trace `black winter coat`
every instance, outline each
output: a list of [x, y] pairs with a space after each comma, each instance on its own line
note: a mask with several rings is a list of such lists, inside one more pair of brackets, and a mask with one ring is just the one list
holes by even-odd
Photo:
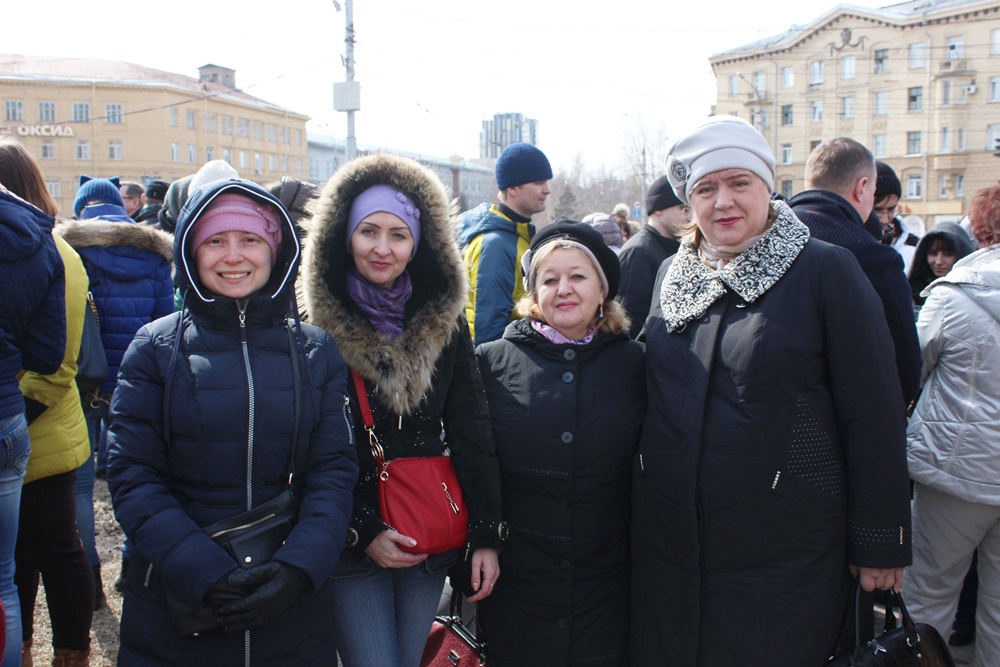
[[501, 467], [503, 513], [510, 532], [500, 556], [501, 574], [493, 593], [480, 604], [494, 667], [513, 665], [614, 666], [627, 665], [629, 613], [629, 551], [630, 473], [646, 404], [642, 346], [622, 334], [601, 333], [587, 345], [555, 345], [534, 331], [526, 319], [509, 324], [502, 339], [479, 346], [477, 352], [488, 397]]
[[846, 248], [852, 252], [881, 301], [883, 312], [893, 344], [892, 356], [894, 360], [905, 407], [918, 395], [922, 359], [911, 298], [901, 256], [894, 248], [882, 244], [870, 234], [856, 209], [842, 197], [832, 192], [820, 190], [809, 190], [798, 194], [788, 202], [795, 214], [809, 229], [814, 238]]
[[617, 298], [625, 307], [631, 321], [629, 335], [634, 338], [639, 335], [648, 314], [658, 271], [663, 261], [676, 253], [680, 245], [679, 241], [663, 235], [647, 223], [640, 232], [626, 242], [619, 255], [621, 267], [621, 281]]
[[[190, 202], [192, 213], [182, 215], [176, 239], [177, 274], [189, 308], [141, 327], [125, 355], [111, 406], [108, 477], [116, 516], [135, 548], [126, 579], [118, 665], [330, 665], [335, 648], [325, 620], [331, 613], [331, 588], [323, 586], [342, 548], [352, 505], [351, 491], [357, 475], [352, 428], [345, 411], [346, 365], [329, 335], [314, 326], [301, 325], [293, 356], [285, 316], [290, 310], [291, 287], [298, 264], [298, 243], [290, 221], [284, 218], [282, 253], [264, 290], [246, 303], [244, 327], [235, 300], [205, 293], [198, 283], [184, 240], [208, 199], [234, 182], [221, 181]], [[302, 369], [301, 424], [295, 469], [298, 521], [273, 559], [301, 568], [308, 576], [310, 588], [272, 623], [245, 636], [213, 631], [198, 637], [178, 638], [167, 613], [161, 577], [195, 601], [238, 564], [201, 527], [261, 505], [281, 493], [286, 484], [294, 420], [292, 361], [296, 356]], [[273, 203], [264, 190], [254, 185], [251, 195]]]
[[901, 401], [881, 304], [849, 252], [813, 239], [783, 203], [777, 204], [782, 214], [767, 235], [719, 272], [704, 266], [692, 244], [684, 244], [672, 261], [645, 331], [649, 402], [635, 474], [633, 509], [633, 619], [632, 664], [637, 667], [759, 667], [763, 665], [821, 667], [835, 645], [851, 583], [847, 565], [885, 568], [902, 567], [910, 562], [909, 496], [902, 411], [885, 408]]

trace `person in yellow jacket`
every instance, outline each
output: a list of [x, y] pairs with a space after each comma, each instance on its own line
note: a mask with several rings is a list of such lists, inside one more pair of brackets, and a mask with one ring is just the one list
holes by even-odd
[[[76, 529], [74, 482], [76, 470], [90, 456], [90, 445], [79, 392], [75, 381], [89, 281], [81, 259], [68, 243], [58, 236], [53, 236], [65, 269], [66, 347], [60, 368], [52, 376], [24, 371], [18, 382], [25, 401], [31, 447], [21, 498], [18, 535], [15, 553], [16, 571], [15, 576], [22, 613], [23, 664], [31, 665], [32, 621], [39, 576], [44, 583], [51, 622], [55, 657], [53, 664], [83, 666], [89, 664], [90, 631], [94, 607], [94, 577]], [[39, 168], [20, 143], [4, 139], [0, 144], [0, 181], [11, 191], [54, 218], [57, 213], [56, 204], [49, 194]]]

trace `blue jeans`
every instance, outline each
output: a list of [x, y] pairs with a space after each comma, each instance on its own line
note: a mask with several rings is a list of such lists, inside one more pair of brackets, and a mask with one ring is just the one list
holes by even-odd
[[22, 638], [22, 632], [19, 600], [14, 580], [15, 563], [14, 556], [18, 530], [21, 489], [30, 453], [30, 442], [25, 414], [21, 413], [0, 422], [0, 441], [2, 445], [0, 452], [0, 598], [6, 611], [6, 649], [0, 661], [0, 667], [19, 667], [21, 663], [20, 653]]
[[92, 409], [85, 406], [85, 416], [91, 447], [91, 456], [78, 468], [74, 485], [74, 494], [76, 501], [76, 517], [77, 529], [88, 560], [92, 567], [100, 564], [100, 559], [96, 549], [95, 526], [93, 496], [95, 480], [95, 471], [94, 454], [98, 449], [100, 442], [105, 436], [103, 413], [107, 408], [102, 404], [101, 409]]
[[403, 569], [377, 569], [372, 574], [356, 579], [328, 581], [326, 585], [333, 586], [335, 611], [332, 621], [332, 629], [341, 659], [344, 667], [418, 667], [443, 588], [446, 572], [428, 573], [418, 565]]

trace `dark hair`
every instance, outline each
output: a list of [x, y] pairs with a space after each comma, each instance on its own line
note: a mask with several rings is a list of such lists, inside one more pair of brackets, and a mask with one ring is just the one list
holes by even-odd
[[982, 189], [974, 195], [970, 210], [970, 223], [972, 234], [981, 247], [985, 247], [1000, 243], [1000, 185]]
[[974, 251], [973, 243], [964, 230], [954, 223], [940, 223], [921, 238], [916, 249], [910, 268], [908, 278], [914, 303], [919, 306], [923, 304], [924, 298], [919, 295], [927, 286], [937, 278], [928, 262], [928, 255], [930, 251], [936, 248], [947, 253], [952, 253], [956, 255], [956, 261], [964, 257]]
[[0, 181], [9, 191], [35, 206], [47, 214], [54, 217], [58, 214], [58, 206], [48, 190], [44, 178], [38, 165], [20, 142], [8, 137], [0, 138]]
[[891, 195], [902, 196], [901, 184], [894, 170], [887, 164], [880, 161], [876, 161], [876, 172], [877, 176], [874, 200], [876, 204], [880, 203]]
[[136, 182], [128, 181], [122, 181], [120, 184], [120, 188], [125, 188], [125, 197], [137, 199], [144, 195], [145, 191], [142, 185]]
[[808, 188], [825, 190], [837, 193], [846, 192], [852, 188], [858, 178], [865, 176], [873, 177], [875, 173], [875, 165], [874, 158], [870, 150], [858, 142], [847, 137], [838, 137], [825, 142], [812, 151], [807, 161], [805, 172], [805, 178]]

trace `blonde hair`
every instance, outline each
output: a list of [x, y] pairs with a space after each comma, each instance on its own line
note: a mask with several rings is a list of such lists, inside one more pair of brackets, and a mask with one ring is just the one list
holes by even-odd
[[[628, 330], [632, 324], [625, 309], [617, 298], [613, 299], [605, 298], [602, 304], [603, 310], [603, 318], [598, 319], [598, 314], [594, 313], [594, 318], [597, 322], [599, 331], [605, 331], [613, 334], [617, 334]], [[547, 324], [537, 300], [537, 282], [533, 280], [534, 287], [521, 298], [515, 306], [516, 310], [524, 316], [528, 316]], [[563, 240], [556, 240], [545, 244], [534, 253], [529, 270], [532, 274], [537, 274], [538, 269], [547, 256], [557, 249], [572, 249], [582, 253], [575, 245]], [[598, 265], [594, 267], [600, 273], [604, 272]]]

